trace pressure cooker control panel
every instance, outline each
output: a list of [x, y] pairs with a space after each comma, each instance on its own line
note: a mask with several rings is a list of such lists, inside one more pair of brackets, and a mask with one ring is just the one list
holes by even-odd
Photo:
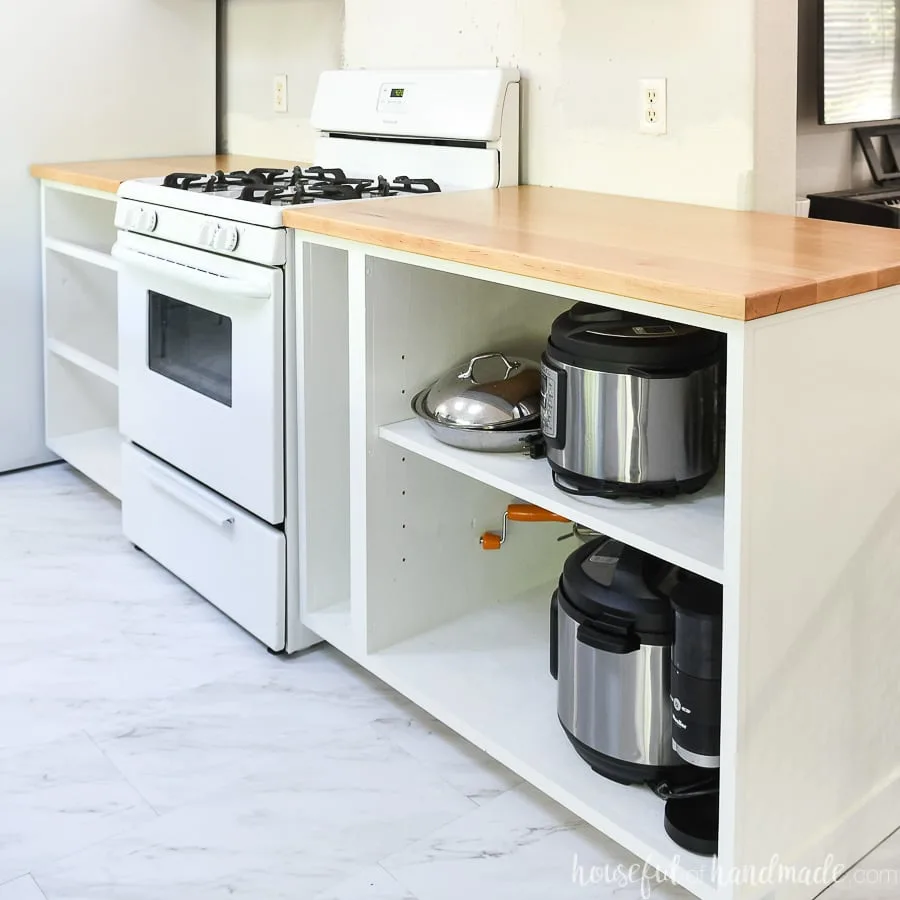
[[559, 372], [542, 362], [541, 371], [541, 428], [545, 439], [556, 439], [558, 430], [557, 421], [557, 411], [559, 399]]

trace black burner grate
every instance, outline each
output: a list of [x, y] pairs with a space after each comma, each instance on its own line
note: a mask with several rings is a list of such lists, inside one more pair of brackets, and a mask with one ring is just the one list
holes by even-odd
[[236, 194], [240, 200], [268, 205], [300, 205], [322, 200], [336, 201], [395, 196], [402, 194], [434, 193], [442, 190], [433, 179], [414, 179], [403, 175], [391, 181], [380, 175], [373, 179], [348, 177], [343, 169], [312, 166], [306, 169], [296, 166], [292, 169], [262, 167], [230, 172], [218, 171], [212, 176], [195, 173], [172, 173], [164, 178], [164, 186], [187, 191]]

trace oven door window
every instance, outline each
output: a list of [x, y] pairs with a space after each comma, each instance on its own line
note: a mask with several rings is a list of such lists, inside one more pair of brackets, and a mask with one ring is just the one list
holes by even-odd
[[149, 296], [149, 369], [175, 382], [227, 406], [232, 407], [232, 320], [228, 317], [152, 291]]

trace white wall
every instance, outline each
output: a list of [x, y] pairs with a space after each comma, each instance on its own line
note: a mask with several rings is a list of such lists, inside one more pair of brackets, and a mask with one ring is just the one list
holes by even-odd
[[[345, 58], [348, 66], [518, 65], [525, 77], [523, 181], [734, 207], [752, 204], [754, 153], [754, 0], [631, 0], [448, 0], [425, 4], [418, 0], [346, 0]], [[638, 80], [652, 75], [669, 78], [669, 135], [658, 137], [638, 134]]]
[[215, 143], [215, 0], [79, 0], [75, 3], [58, 0], [30, 0], [7, 10], [0, 33], [0, 104], [2, 143], [0, 174], [0, 464], [0, 472], [47, 458], [42, 417], [42, 344], [39, 187], [27, 172], [30, 163], [41, 162], [211, 152]]
[[[345, 5], [344, 62], [350, 67], [518, 65], [525, 76], [523, 181], [736, 207], [753, 205], [754, 133], [754, 0], [638, 0], [445, 0], [427, 4], [414, 0], [229, 0], [227, 141], [230, 150], [296, 157], [308, 156], [313, 142], [306, 118], [317, 71], [341, 64], [341, 16]], [[655, 137], [638, 134], [638, 79], [662, 75], [669, 79], [669, 135]], [[271, 112], [271, 78], [278, 71], [289, 72], [291, 113], [284, 117]]]
[[[319, 73], [323, 70], [340, 67], [343, 30], [343, 0], [229, 0], [227, 5], [226, 102], [225, 140], [228, 152], [310, 161], [312, 157], [314, 138], [308, 118]], [[273, 79], [276, 74], [288, 74], [288, 113], [276, 113], [273, 109]]]
[[817, 36], [816, 12], [817, 0], [799, 0], [798, 93], [797, 132], [797, 194], [802, 197], [812, 192], [833, 191], [872, 184], [871, 176], [861, 152], [857, 146], [850, 126], [835, 126], [823, 127], [818, 124], [817, 96]]
[[795, 90], [797, 49], [797, 5], [787, 0], [756, 0], [755, 43], [755, 113], [754, 130], [755, 152], [753, 208], [757, 210], [794, 215], [797, 192], [797, 95]]

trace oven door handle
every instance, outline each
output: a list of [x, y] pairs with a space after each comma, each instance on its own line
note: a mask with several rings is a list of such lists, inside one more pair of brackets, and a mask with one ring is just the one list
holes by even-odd
[[177, 279], [182, 283], [223, 295], [252, 299], [269, 299], [272, 294], [271, 285], [252, 281], [225, 277], [169, 261], [133, 250], [117, 244], [112, 247], [111, 255], [125, 266], [132, 266], [149, 273]]
[[184, 506], [218, 527], [224, 528], [235, 524], [235, 518], [230, 511], [207, 499], [196, 495], [178, 482], [159, 473], [147, 471], [146, 476], [151, 485], [164, 493]]

